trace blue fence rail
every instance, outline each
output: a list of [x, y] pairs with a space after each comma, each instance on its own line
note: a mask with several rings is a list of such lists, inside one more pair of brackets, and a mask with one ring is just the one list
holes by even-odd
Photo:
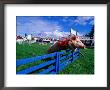
[[18, 67], [24, 65], [25, 65], [36, 62], [42, 62], [38, 64], [27, 68], [23, 70], [16, 72], [16, 74], [28, 74], [38, 71], [40, 71], [36, 73], [41, 74], [56, 74], [63, 70], [64, 68], [78, 58], [79, 58], [80, 50], [81, 49], [77, 49], [75, 52], [71, 52], [73, 51], [68, 49], [66, 50], [64, 50], [60, 52], [55, 52], [53, 53], [40, 56], [32, 57], [33, 58], [28, 58], [24, 59], [16, 60], [16, 67]]

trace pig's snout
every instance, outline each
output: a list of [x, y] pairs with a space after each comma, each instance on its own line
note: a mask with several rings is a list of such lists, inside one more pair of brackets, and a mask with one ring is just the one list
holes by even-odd
[[79, 47], [85, 49], [87, 47], [84, 45], [82, 45]]

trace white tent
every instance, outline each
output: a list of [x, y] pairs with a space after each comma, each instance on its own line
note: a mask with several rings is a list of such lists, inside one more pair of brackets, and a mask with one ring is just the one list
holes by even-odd
[[76, 31], [71, 28], [70, 33], [76, 35], [77, 31]]
[[32, 35], [28, 35], [27, 38], [28, 40], [32, 40]]
[[73, 34], [78, 36], [82, 36], [84, 35], [80, 33], [75, 30], [74, 31], [71, 27], [70, 34]]

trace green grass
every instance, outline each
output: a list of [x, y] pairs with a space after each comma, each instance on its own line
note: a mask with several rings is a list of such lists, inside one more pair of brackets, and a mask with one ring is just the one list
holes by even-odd
[[69, 65], [62, 71], [58, 74], [94, 74], [94, 49], [82, 49], [81, 51], [84, 56], [85, 57], [81, 56], [79, 57], [81, 58], [79, 58]]
[[[84, 57], [82, 56], [69, 65], [62, 71], [58, 74], [94, 74], [94, 49], [82, 49], [81, 51], [84, 56]], [[20, 59], [25, 58], [36, 56], [47, 54], [47, 51], [50, 45], [50, 44], [45, 45], [41, 45], [34, 43], [36, 44], [30, 44], [32, 45], [26, 44], [20, 44], [22, 45], [16, 44], [16, 59]], [[39, 62], [35, 62], [24, 65], [18, 66], [16, 69], [17, 72], [27, 68], [30, 67], [37, 65], [45, 61], [46, 60], [42, 60]]]
[[[31, 45], [27, 44], [18, 44], [17, 42], [16, 47], [16, 59], [20, 59], [18, 60], [25, 58], [29, 58], [35, 56], [43, 55], [47, 53], [48, 47], [49, 49], [50, 44], [44, 45], [40, 45], [36, 43], [30, 44]], [[25, 69], [29, 67], [30, 67], [43, 63], [44, 61], [48, 61], [46, 60], [39, 60], [41, 61], [33, 62], [31, 63], [18, 66], [17, 66], [16, 70], [17, 72]]]
[[47, 53], [48, 47], [49, 49], [50, 44], [44, 45], [40, 45], [35, 43], [28, 45], [30, 44], [18, 44], [17, 42], [16, 47], [16, 59], [20, 59], [25, 58], [36, 56], [42, 55]]

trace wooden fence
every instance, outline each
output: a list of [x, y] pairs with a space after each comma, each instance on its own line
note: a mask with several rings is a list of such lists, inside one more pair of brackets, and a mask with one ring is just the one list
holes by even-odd
[[18, 67], [22, 65], [26, 65], [30, 66], [27, 64], [33, 63], [37, 63], [36, 65], [32, 66], [29, 67], [24, 69], [25, 70], [21, 70], [15, 73], [18, 74], [31, 74], [36, 72], [38, 74], [56, 74], [63, 70], [64, 68], [78, 58], [79, 58], [80, 50], [81, 49], [77, 49], [75, 52], [71, 52], [73, 51], [68, 49], [66, 50], [64, 50], [60, 52], [55, 52], [53, 53], [40, 56], [32, 57], [33, 58], [28, 58], [24, 59], [16, 60], [16, 67]]

